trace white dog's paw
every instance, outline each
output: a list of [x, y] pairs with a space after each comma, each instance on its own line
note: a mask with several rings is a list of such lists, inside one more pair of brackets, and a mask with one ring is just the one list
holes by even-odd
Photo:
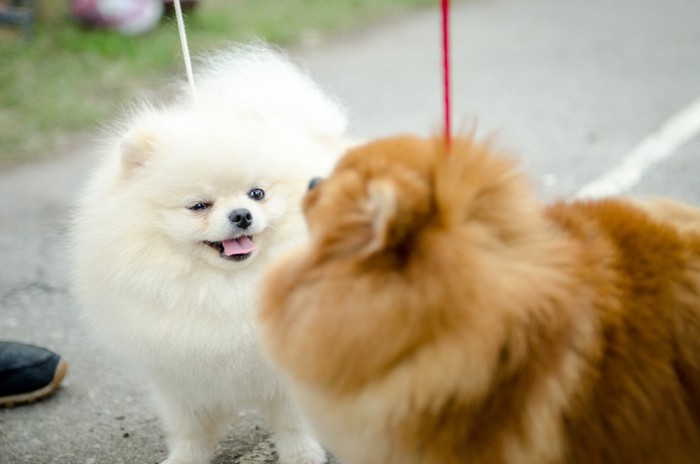
[[296, 443], [277, 443], [280, 464], [325, 464], [327, 461], [327, 457], [323, 448], [316, 442], [308, 439], [304, 439]]
[[210, 447], [205, 447], [194, 445], [190, 443], [179, 443], [170, 453], [167, 459], [160, 464], [209, 464], [213, 458], [213, 454]]
[[201, 460], [193, 460], [176, 456], [170, 456], [165, 460], [160, 463], [163, 464], [210, 464], [211, 461], [209, 459]]
[[210, 459], [198, 460], [192, 460], [185, 457], [175, 456], [170, 455], [166, 460], [161, 462], [161, 464], [210, 464]]
[[280, 464], [323, 464], [327, 462], [326, 452], [314, 437], [304, 419], [291, 401], [283, 400], [278, 403], [270, 410], [269, 423], [272, 434], [272, 439], [278, 452]]

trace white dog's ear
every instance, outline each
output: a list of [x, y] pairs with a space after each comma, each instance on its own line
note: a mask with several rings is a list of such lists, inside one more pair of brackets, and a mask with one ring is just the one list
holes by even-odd
[[390, 239], [391, 229], [391, 225], [395, 218], [397, 213], [397, 202], [395, 189], [390, 183], [381, 181], [372, 181], [368, 186], [368, 193], [367, 210], [369, 214], [370, 226], [370, 238], [363, 250], [363, 255], [368, 256], [381, 250], [387, 245]]
[[155, 137], [153, 133], [147, 130], [140, 128], [133, 128], [123, 138], [121, 144], [121, 151], [122, 165], [125, 171], [129, 172], [139, 167], [143, 166], [155, 151]]

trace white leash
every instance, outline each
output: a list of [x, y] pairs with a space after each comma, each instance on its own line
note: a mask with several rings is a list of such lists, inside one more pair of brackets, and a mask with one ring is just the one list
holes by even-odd
[[180, 0], [174, 0], [174, 5], [176, 14], [176, 18], [183, 56], [187, 77], [191, 90], [193, 99], [196, 101], [197, 95], [192, 66], [185, 27]]

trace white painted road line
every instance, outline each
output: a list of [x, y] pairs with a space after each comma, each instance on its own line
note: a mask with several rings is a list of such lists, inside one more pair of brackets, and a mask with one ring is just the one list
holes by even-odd
[[646, 171], [674, 155], [679, 148], [700, 132], [700, 96], [691, 104], [677, 113], [657, 130], [643, 139], [637, 147], [626, 155], [617, 166], [587, 184], [578, 191], [576, 196], [583, 198], [594, 198], [622, 193], [637, 184]]

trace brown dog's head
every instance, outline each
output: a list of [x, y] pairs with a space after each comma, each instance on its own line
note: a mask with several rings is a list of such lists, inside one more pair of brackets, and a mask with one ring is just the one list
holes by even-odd
[[329, 178], [310, 190], [304, 201], [304, 208], [314, 247], [325, 253], [363, 259], [376, 255], [406, 257], [413, 252], [420, 238], [438, 231], [469, 227], [485, 239], [507, 240], [516, 238], [523, 229], [517, 217], [532, 212], [526, 205], [532, 201], [528, 188], [509, 159], [492, 156], [488, 148], [465, 138], [454, 140], [448, 154], [443, 140], [404, 136], [377, 141], [351, 151], [343, 158]]
[[357, 388], [387, 373], [427, 347], [452, 336], [467, 337], [480, 346], [496, 346], [495, 341], [504, 328], [491, 324], [502, 306], [514, 303], [513, 293], [534, 288], [530, 279], [539, 271], [528, 264], [544, 256], [556, 256], [549, 249], [541, 209], [532, 196], [528, 185], [509, 159], [493, 155], [488, 148], [467, 138], [453, 140], [448, 154], [443, 140], [399, 137], [372, 142], [347, 153], [328, 178], [315, 184], [304, 199], [304, 210], [310, 232], [310, 244], [279, 262], [270, 272], [264, 286], [261, 317], [265, 342], [274, 359], [287, 371], [309, 383], [342, 390]]

